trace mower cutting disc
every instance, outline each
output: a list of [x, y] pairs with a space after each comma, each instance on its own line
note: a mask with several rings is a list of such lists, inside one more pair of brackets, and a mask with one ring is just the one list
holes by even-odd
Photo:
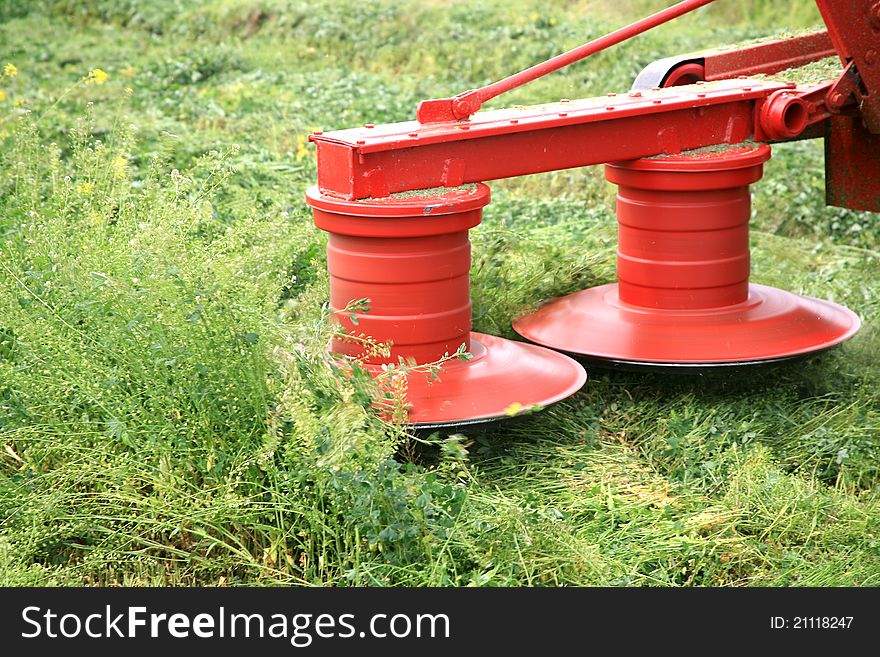
[[[419, 428], [443, 427], [484, 422], [512, 416], [536, 407], [542, 407], [568, 397], [583, 386], [587, 377], [582, 366], [563, 354], [537, 346], [474, 332], [470, 335], [472, 359], [467, 361], [450, 361], [444, 364], [438, 380], [423, 372], [410, 373], [407, 383], [408, 422]], [[380, 368], [372, 364], [367, 368], [378, 372]]]
[[717, 308], [679, 310], [651, 309], [624, 303], [618, 297], [618, 284], [610, 284], [585, 290], [550, 302], [534, 313], [514, 322], [514, 329], [526, 338], [562, 351], [594, 359], [632, 365], [687, 366], [740, 365], [776, 361], [822, 350], [840, 343], [854, 335], [860, 326], [860, 320], [853, 312], [837, 304], [751, 283], [747, 301], [736, 305]]

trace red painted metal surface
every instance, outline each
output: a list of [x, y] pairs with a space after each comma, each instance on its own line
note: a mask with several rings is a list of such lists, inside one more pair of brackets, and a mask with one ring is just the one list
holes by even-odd
[[770, 74], [797, 67], [837, 54], [826, 30], [816, 32], [768, 42], [757, 43], [705, 52], [702, 57], [706, 80], [714, 80], [762, 74]]
[[652, 62], [638, 75], [632, 89], [642, 90], [658, 87], [667, 87], [690, 84], [700, 81], [710, 81], [763, 74], [770, 74], [797, 67], [835, 55], [835, 50], [827, 31], [823, 30], [773, 41], [741, 44], [735, 47], [724, 47], [674, 56]]
[[530, 107], [481, 112], [465, 122], [424, 125], [408, 122], [314, 134], [309, 138], [317, 144], [319, 189], [325, 194], [346, 199], [375, 198], [406, 190], [458, 185], [680, 151], [724, 143], [738, 143], [755, 134], [756, 108], [773, 92], [794, 87], [789, 84], [766, 80], [726, 80], [698, 85], [577, 100]]
[[864, 126], [859, 117], [837, 116], [826, 123], [825, 150], [826, 204], [864, 211], [880, 212], [880, 135], [870, 133]]
[[773, 93], [762, 106], [760, 123], [763, 133], [770, 139], [777, 141], [782, 141], [793, 138], [803, 132], [809, 122], [812, 106], [798, 93], [786, 90]]
[[[570, 395], [582, 386], [586, 377], [582, 367], [565, 356], [546, 349], [471, 332], [471, 305], [469, 289], [470, 249], [468, 230], [480, 223], [483, 207], [490, 201], [489, 187], [480, 184], [471, 188], [444, 191], [438, 194], [362, 201], [345, 201], [325, 196], [313, 187], [307, 193], [307, 202], [313, 209], [316, 226], [328, 232], [328, 262], [331, 305], [338, 312], [355, 300], [369, 298], [369, 311], [339, 312], [336, 316], [346, 333], [332, 342], [332, 352], [358, 359], [377, 375], [383, 364], [412, 360], [417, 364], [430, 364], [454, 353], [463, 343], [474, 358], [466, 362], [452, 361], [444, 363], [439, 382], [423, 371], [413, 371], [406, 382], [410, 422], [417, 425], [442, 425], [500, 418], [514, 404], [524, 407], [549, 404]], [[383, 355], [356, 337], [360, 335], [370, 336], [371, 342], [390, 343], [390, 353]]]
[[[690, 61], [678, 64], [671, 70], [664, 73], [662, 80], [650, 86], [666, 87], [683, 86], [694, 84], [699, 81], [705, 81], [706, 77], [705, 68], [702, 62], [694, 61]], [[637, 88], [634, 83], [634, 88]]]
[[[805, 136], [809, 138], [823, 135], [824, 131], [813, 132], [807, 129], [817, 125], [834, 115], [826, 102], [835, 83], [828, 81], [820, 84], [794, 89], [787, 89], [774, 92], [760, 106], [759, 119], [756, 123], [755, 139], [780, 142], [798, 139]], [[834, 112], [844, 111], [854, 113], [855, 108], [848, 105], [835, 108]]]
[[447, 122], [470, 117], [487, 101], [545, 75], [558, 70], [708, 4], [715, 0], [684, 0], [674, 5], [601, 37], [506, 78], [481, 88], [468, 91], [451, 98], [422, 101], [417, 112], [417, 120], [422, 123]]
[[869, 131], [874, 134], [880, 133], [880, 2], [876, 0], [815, 0], [828, 29], [830, 37], [842, 61], [847, 65], [852, 64], [857, 71], [859, 82], [851, 90], [855, 96], [862, 116]]
[[605, 172], [608, 180], [618, 185], [617, 210], [619, 240], [617, 266], [620, 300], [625, 303], [648, 308], [677, 309], [700, 309], [739, 304], [747, 300], [750, 265], [749, 254], [750, 185], [761, 177], [763, 164], [770, 156], [770, 147], [735, 146], [725, 150], [723, 156], [714, 153], [639, 160], [621, 165], [608, 165]]
[[[418, 372], [409, 375], [407, 392], [409, 423], [422, 428], [467, 424], [505, 418], [530, 409], [546, 406], [571, 396], [583, 386], [587, 377], [584, 368], [574, 360], [560, 353], [538, 346], [474, 332], [470, 336], [470, 352], [474, 358], [464, 362], [456, 360], [445, 363], [437, 381], [427, 374]], [[378, 365], [368, 365], [367, 369], [377, 374], [381, 371]]]
[[618, 284], [602, 286], [557, 299], [514, 323], [515, 330], [532, 341], [567, 352], [615, 362], [661, 365], [747, 363], [791, 357], [827, 348], [854, 335], [860, 324], [853, 312], [835, 304], [749, 283], [748, 225], [750, 216], [749, 185], [759, 179], [771, 149], [767, 145], [744, 145], [721, 150], [611, 164], [606, 167], [607, 178], [619, 186], [617, 205], [619, 229]]
[[868, 129], [876, 133], [879, 71], [876, 48], [880, 22], [876, 0], [818, 1], [829, 30], [735, 49], [703, 52], [697, 61], [685, 61], [678, 81], [690, 81], [702, 74], [708, 79], [742, 72], [767, 72], [812, 61], [828, 54], [832, 42], [847, 65], [846, 73], [829, 87], [819, 86], [805, 92], [794, 84], [758, 80], [722, 80], [664, 90], [647, 89], [601, 98], [566, 101], [529, 108], [471, 113], [485, 99], [558, 68], [705, 2], [689, 0], [493, 85], [449, 99], [429, 102], [450, 105], [416, 121], [312, 134], [318, 150], [318, 186], [324, 194], [345, 199], [380, 198], [397, 192], [438, 186], [453, 187], [463, 184], [675, 152], [748, 139], [777, 141], [816, 137], [822, 132], [813, 126], [834, 114], [851, 112], [858, 98]]

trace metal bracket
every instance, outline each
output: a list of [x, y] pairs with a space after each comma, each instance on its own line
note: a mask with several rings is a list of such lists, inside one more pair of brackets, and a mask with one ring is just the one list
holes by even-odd
[[[874, 134], [880, 134], [880, 0], [815, 0], [841, 61], [848, 67], [853, 66], [858, 79], [850, 78], [840, 90], [840, 102], [845, 102], [844, 92], [852, 91], [857, 101], [858, 107], [868, 131]], [[853, 88], [849, 83], [853, 81], [857, 82]]]
[[861, 81], [859, 74], [854, 62], [850, 61], [846, 66], [843, 73], [833, 84], [828, 92], [825, 100], [825, 104], [831, 113], [838, 114], [848, 104], [854, 104], [857, 100], [857, 95]]

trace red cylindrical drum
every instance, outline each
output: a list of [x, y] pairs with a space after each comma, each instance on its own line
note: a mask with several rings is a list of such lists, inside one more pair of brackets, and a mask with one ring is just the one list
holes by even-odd
[[471, 189], [442, 192], [434, 206], [425, 198], [389, 198], [361, 201], [333, 200], [310, 189], [306, 199], [314, 209], [315, 224], [330, 233], [327, 252], [330, 277], [330, 302], [335, 311], [343, 310], [354, 300], [369, 298], [368, 312], [338, 313], [338, 318], [347, 334], [364, 334], [378, 342], [391, 344], [390, 358], [366, 353], [362, 344], [345, 338], [334, 340], [333, 350], [337, 353], [360, 357], [367, 363], [397, 362], [399, 357], [412, 358], [418, 363], [434, 362], [465, 344], [470, 348], [471, 306], [469, 286], [470, 254], [468, 229], [480, 224], [483, 208], [490, 200], [488, 186], [480, 185]]
[[750, 194], [749, 185], [761, 178], [763, 165], [770, 155], [770, 146], [729, 148], [722, 154], [713, 153], [682, 156], [667, 156], [606, 165], [606, 177], [619, 186], [617, 198], [619, 298], [622, 302], [652, 308], [681, 309], [711, 308], [742, 303], [748, 299]]

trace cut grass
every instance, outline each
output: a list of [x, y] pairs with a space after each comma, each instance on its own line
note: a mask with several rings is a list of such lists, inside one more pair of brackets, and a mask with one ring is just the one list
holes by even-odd
[[[824, 355], [769, 368], [695, 375], [593, 371], [583, 392], [548, 409], [503, 423], [413, 439], [373, 418], [363, 381], [333, 379], [320, 355], [327, 341], [324, 235], [312, 227], [302, 193], [315, 179], [315, 159], [303, 139], [309, 130], [412, 119], [418, 99], [452, 94], [510, 73], [659, 8], [657, 2], [575, 2], [549, 8], [536, 0], [426, 3], [380, 0], [358, 3], [227, 0], [127, 2], [56, 0], [32, 3], [0, 2], [2, 62], [15, 62], [21, 73], [2, 79], [0, 216], [0, 583], [8, 585], [769, 585], [877, 585], [879, 568], [880, 368], [877, 364], [880, 261], [876, 215], [824, 207], [821, 143], [776, 145], [764, 180], [754, 188], [753, 279], [844, 303], [861, 315], [865, 327], [851, 343]], [[475, 329], [511, 337], [510, 320], [543, 299], [614, 279], [614, 191], [597, 167], [495, 182], [483, 225], [472, 232]], [[495, 107], [625, 90], [641, 67], [658, 57], [809, 27], [819, 20], [812, 2], [718, 4], [495, 101]], [[77, 83], [94, 67], [109, 72], [105, 85]]]

